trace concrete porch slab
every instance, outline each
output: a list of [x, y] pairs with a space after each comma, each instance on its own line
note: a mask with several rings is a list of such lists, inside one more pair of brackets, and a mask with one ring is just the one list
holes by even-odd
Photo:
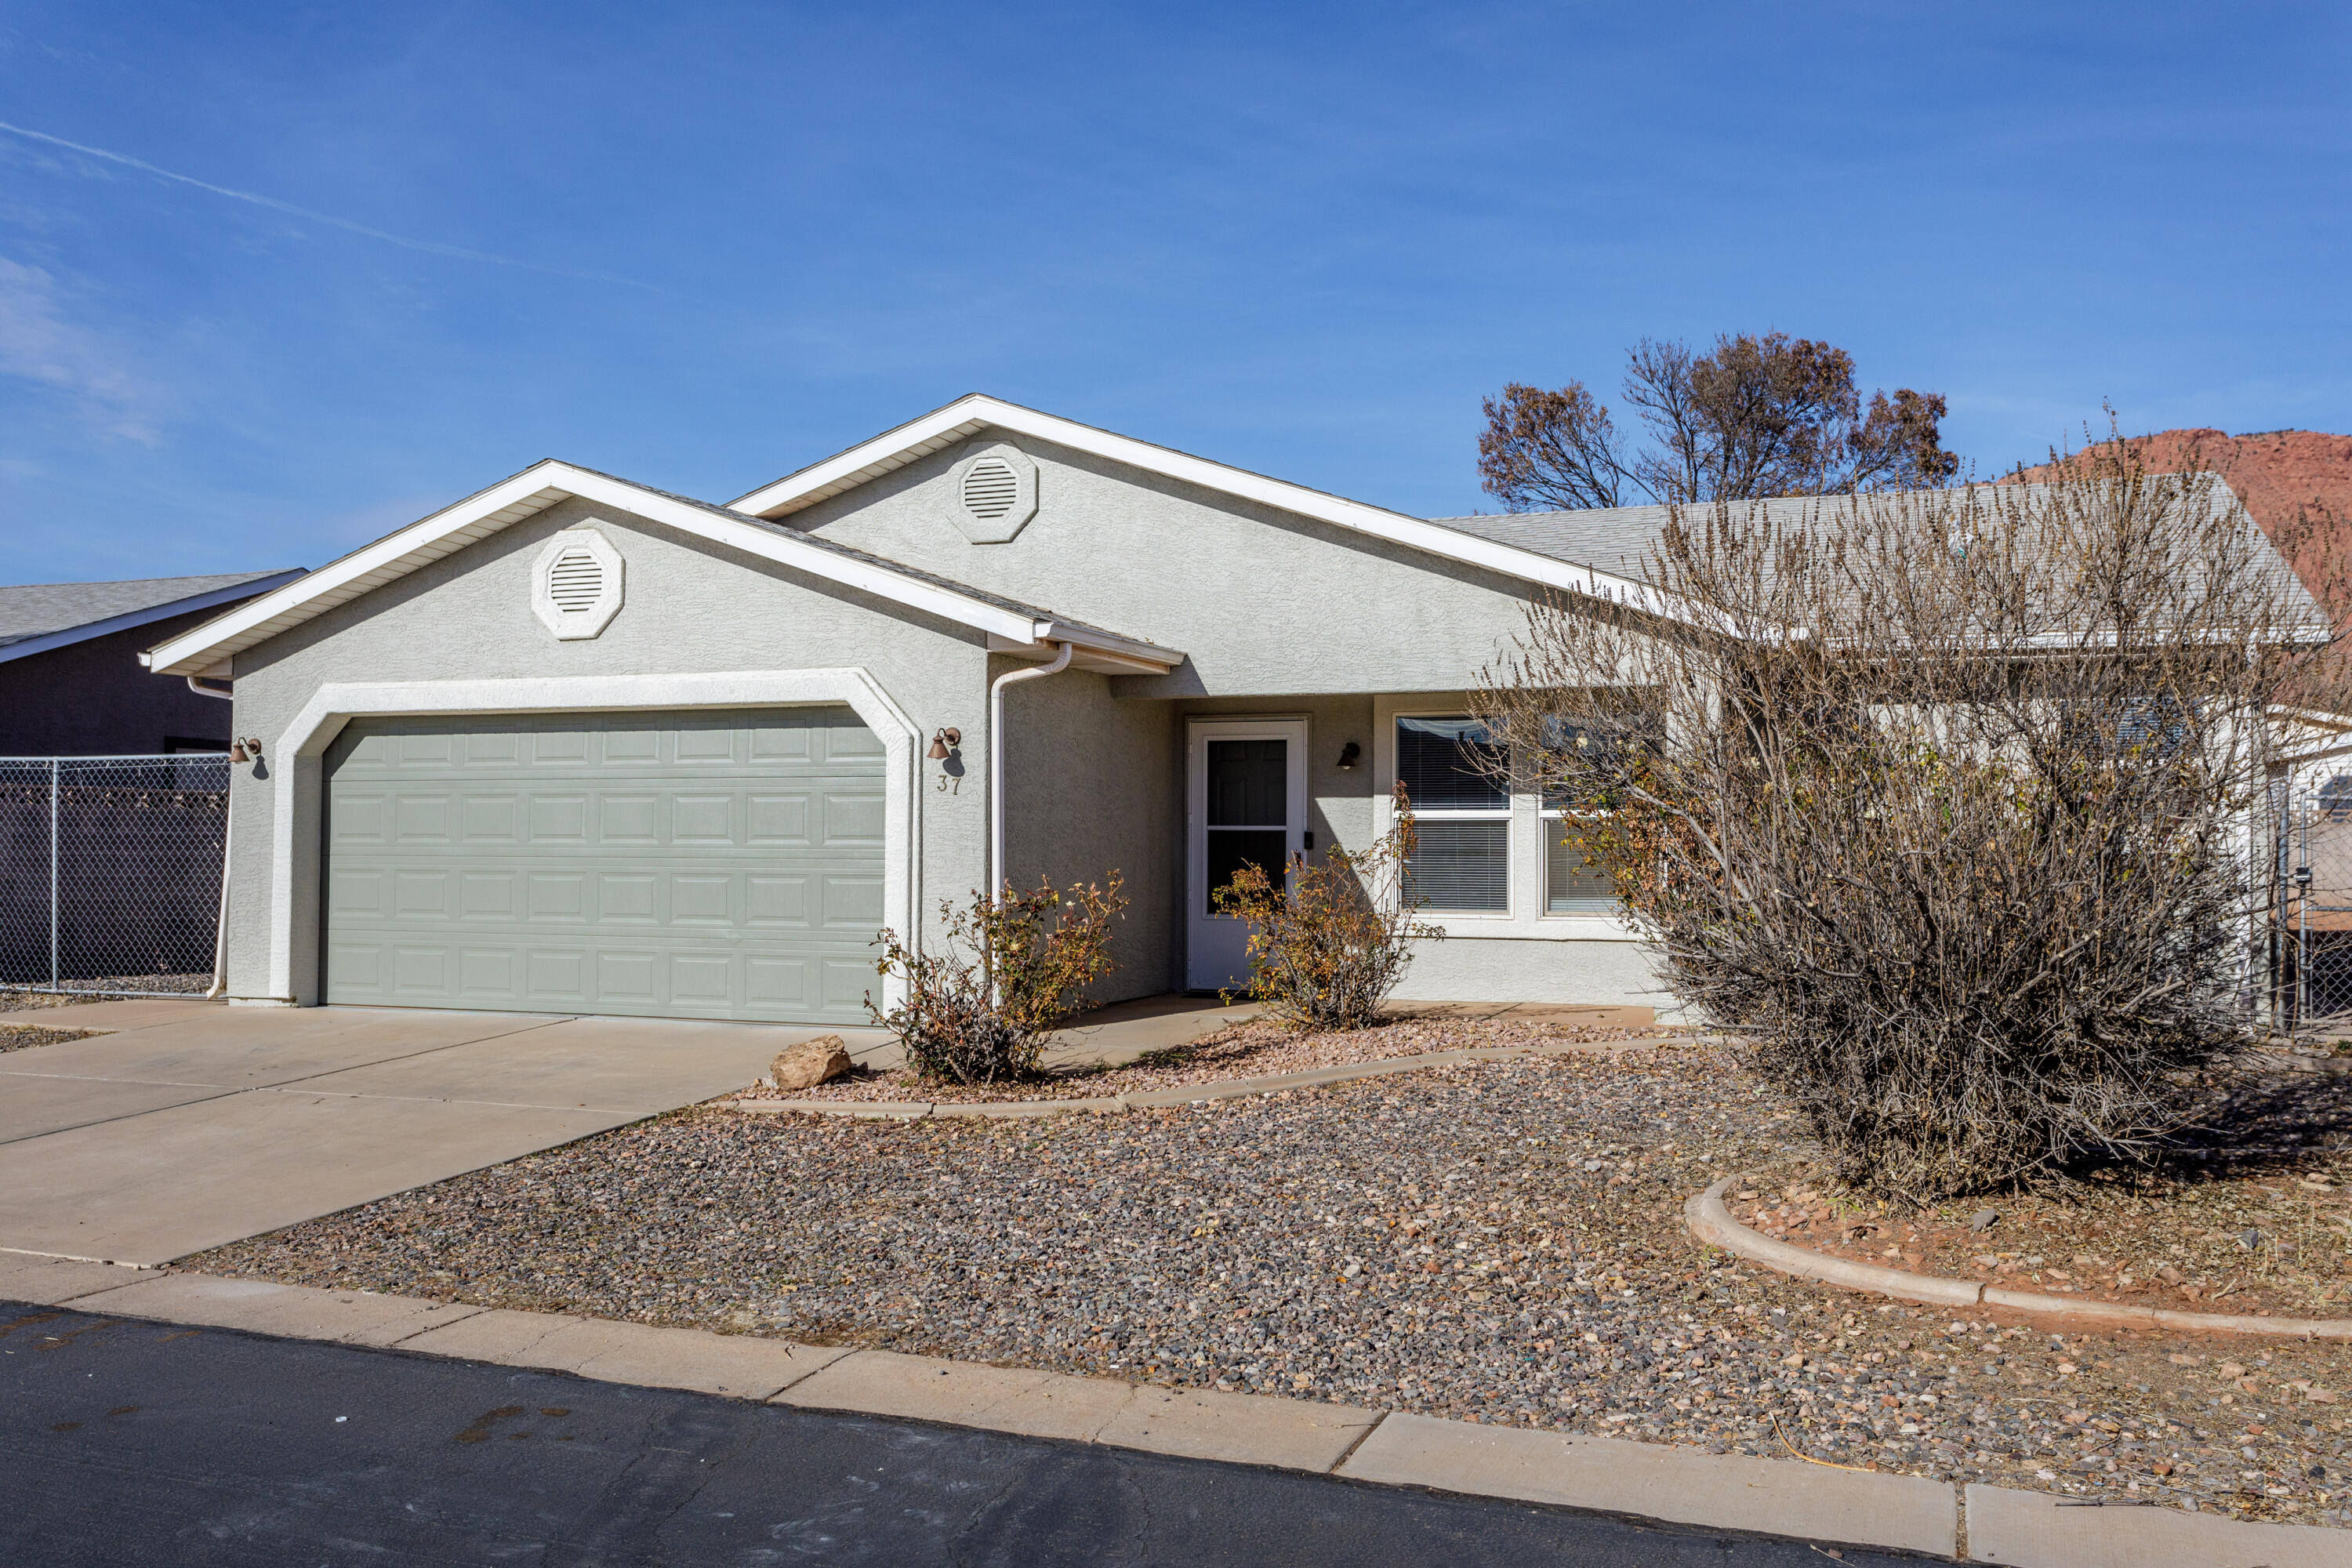
[[348, 1008], [268, 1009], [212, 1008], [195, 1016], [89, 1039], [35, 1047], [0, 1057], [0, 1075], [37, 1075], [250, 1089], [293, 1082], [320, 1074], [543, 1027], [559, 1021], [560, 1016]]
[[151, 1266], [635, 1121], [635, 1114], [290, 1093], [235, 1094], [0, 1145], [0, 1247]]

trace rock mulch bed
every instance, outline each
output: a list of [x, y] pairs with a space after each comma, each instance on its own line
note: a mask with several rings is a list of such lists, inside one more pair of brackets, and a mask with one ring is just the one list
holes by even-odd
[[1408, 1019], [1355, 1031], [1303, 1034], [1262, 1022], [1234, 1026], [1197, 1041], [1150, 1054], [1124, 1066], [1079, 1065], [1057, 1069], [1031, 1082], [974, 1087], [939, 1084], [905, 1070], [863, 1071], [817, 1087], [782, 1093], [766, 1085], [756, 1086], [738, 1098], [822, 1099], [857, 1101], [971, 1102], [1047, 1099], [1101, 1098], [1465, 1048], [1614, 1042], [1638, 1037], [1630, 1030], [1524, 1020], [1454, 1021]]
[[1692, 1047], [1512, 1059], [1120, 1117], [885, 1121], [687, 1110], [214, 1252], [195, 1267], [278, 1279], [866, 1345], [1161, 1383], [1247, 1389], [1502, 1424], [1566, 1429], [1838, 1463], [2310, 1523], [2341, 1524], [2351, 1405], [2315, 1397], [2352, 1384], [2346, 1346], [2065, 1333], [1841, 1294], [1703, 1251], [1682, 1228], [1683, 1201], [1719, 1174], [1782, 1157], [1800, 1141], [1791, 1116], [1711, 1047]]
[[66, 1006], [100, 1000], [94, 996], [41, 992], [0, 989], [0, 1013], [28, 1011]]
[[100, 1031], [68, 1029], [0, 1024], [0, 1053], [4, 1053], [91, 1037]]
[[1908, 1214], [1842, 1199], [1802, 1162], [1769, 1165], [1726, 1199], [1735, 1216], [1770, 1237], [1850, 1258], [2050, 1294], [2184, 1310], [2288, 1317], [2352, 1317], [2352, 1073], [2314, 1069], [2307, 1058], [2265, 1056], [2207, 1084], [2209, 1098], [2174, 1151], [2142, 1173], [2105, 1173], [2056, 1197], [1955, 1203]]

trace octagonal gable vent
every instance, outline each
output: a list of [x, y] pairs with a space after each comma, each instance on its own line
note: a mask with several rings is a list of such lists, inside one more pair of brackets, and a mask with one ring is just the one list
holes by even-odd
[[1003, 542], [1013, 539], [1037, 510], [1037, 466], [1031, 458], [1009, 443], [995, 442], [969, 454], [953, 471], [947, 509], [955, 526], [974, 544]]
[[967, 470], [962, 480], [962, 501], [966, 509], [978, 518], [992, 521], [1005, 516], [1013, 509], [1019, 495], [1019, 479], [1008, 462], [997, 456], [976, 460]]
[[624, 563], [618, 552], [601, 531], [592, 528], [566, 529], [546, 542], [532, 566], [532, 612], [559, 640], [593, 638], [610, 623], [622, 605]]
[[586, 548], [575, 547], [562, 552], [551, 566], [549, 595], [558, 609], [568, 615], [592, 612], [602, 596], [604, 574], [601, 564]]

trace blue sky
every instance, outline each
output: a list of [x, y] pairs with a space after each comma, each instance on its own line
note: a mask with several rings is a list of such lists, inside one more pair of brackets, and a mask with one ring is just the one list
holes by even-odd
[[2344, 113], [2352, 9], [2338, 5], [132, 5], [0, 2], [0, 122], [145, 163], [184, 179], [0, 132], [0, 582], [133, 576], [315, 563], [549, 455], [719, 500], [974, 389], [1423, 516], [1490, 509], [1474, 473], [1479, 397], [1507, 381], [1614, 383], [1633, 339], [1777, 328], [1849, 347], [1866, 384], [1945, 392], [1948, 442], [1987, 469], [2037, 454], [2115, 403], [2127, 426], [2352, 429], [2352, 121]]

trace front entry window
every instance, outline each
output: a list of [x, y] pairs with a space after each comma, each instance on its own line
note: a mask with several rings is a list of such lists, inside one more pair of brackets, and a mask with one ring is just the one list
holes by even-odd
[[1286, 881], [1288, 833], [1288, 741], [1278, 739], [1210, 740], [1206, 743], [1206, 914], [1219, 914], [1215, 896], [1245, 864], [1261, 866], [1278, 888]]
[[1483, 724], [1465, 717], [1400, 717], [1396, 721], [1396, 773], [1407, 793], [1417, 844], [1406, 868], [1405, 896], [1432, 912], [1507, 913], [1509, 794], [1495, 770], [1504, 753]]

